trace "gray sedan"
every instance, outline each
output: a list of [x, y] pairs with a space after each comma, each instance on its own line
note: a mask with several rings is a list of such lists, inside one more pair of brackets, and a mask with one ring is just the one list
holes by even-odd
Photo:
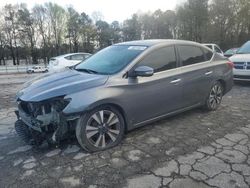
[[92, 152], [106, 149], [119, 144], [127, 131], [175, 114], [198, 107], [203, 107], [208, 110], [216, 110], [221, 103], [223, 95], [231, 89], [233, 81], [232, 72], [233, 64], [226, 59], [214, 53], [208, 48], [195, 42], [175, 40], [145, 40], [128, 42], [113, 45], [102, 50], [76, 66], [55, 74], [47, 74], [25, 84], [22, 90], [17, 93], [18, 110], [16, 112], [18, 119], [15, 125], [17, 133], [27, 142], [31, 144], [40, 144], [44, 142], [55, 143], [72, 135], [76, 135], [79, 144], [85, 149]]

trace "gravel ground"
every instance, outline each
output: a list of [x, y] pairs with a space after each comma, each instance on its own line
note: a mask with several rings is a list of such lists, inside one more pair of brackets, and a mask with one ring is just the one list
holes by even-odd
[[250, 84], [236, 84], [232, 90], [224, 98], [221, 107], [215, 112], [205, 112], [200, 109], [196, 109], [146, 126], [128, 133], [122, 143], [117, 147], [98, 153], [90, 154], [81, 149], [76, 140], [66, 141], [56, 148], [49, 148], [45, 146], [40, 148], [33, 148], [23, 143], [17, 136], [13, 128], [16, 118], [13, 112], [15, 92], [19, 89], [24, 81], [31, 79], [35, 75], [17, 75], [0, 76], [0, 183], [1, 187], [100, 187], [129, 187], [133, 188], [160, 187], [167, 187], [176, 188], [180, 187], [191, 188], [223, 187], [227, 188], [234, 187], [250, 187], [250, 160], [249, 156], [250, 150]]

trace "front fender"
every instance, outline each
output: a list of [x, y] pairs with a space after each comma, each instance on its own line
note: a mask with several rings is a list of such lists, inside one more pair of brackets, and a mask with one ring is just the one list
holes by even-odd
[[132, 122], [129, 121], [128, 114], [126, 113], [126, 109], [122, 108], [124, 107], [123, 103], [118, 99], [121, 95], [122, 90], [118, 88], [105, 88], [101, 87], [99, 88], [95, 88], [76, 93], [69, 95], [66, 96], [66, 98], [71, 98], [71, 101], [62, 112], [67, 116], [67, 115], [76, 114], [82, 114], [91, 110], [92, 110], [97, 107], [104, 105], [111, 105], [118, 108], [118, 109], [122, 114], [125, 120], [128, 129], [132, 123]]
[[79, 92], [65, 96], [65, 98], [71, 98], [71, 102], [67, 105], [63, 111], [64, 114], [82, 113], [82, 112], [91, 110], [92, 109], [98, 106], [106, 104], [114, 104], [122, 107], [121, 103], [118, 98], [121, 94], [122, 91], [116, 88], [106, 88], [102, 86], [101, 87], [93, 88]]

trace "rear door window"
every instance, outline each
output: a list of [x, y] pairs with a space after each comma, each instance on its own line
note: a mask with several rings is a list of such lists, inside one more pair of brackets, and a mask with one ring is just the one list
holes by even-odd
[[172, 69], [177, 67], [177, 63], [176, 59], [175, 50], [173, 46], [169, 47], [166, 47], [158, 49], [154, 51], [145, 57], [137, 66], [148, 66], [154, 69], [154, 73]]
[[204, 48], [203, 49], [204, 53], [207, 61], [210, 61], [213, 56], [213, 52], [210, 51]]
[[77, 55], [72, 55], [71, 58], [71, 60], [79, 60], [80, 61], [84, 59], [84, 55], [82, 54], [75, 54]]
[[64, 57], [64, 58], [68, 60], [79, 61], [86, 59], [85, 58], [84, 54], [74, 54], [76, 55], [72, 55]]
[[200, 47], [187, 45], [181, 45], [178, 47], [179, 53], [179, 54], [182, 64], [182, 66], [185, 66], [200, 63], [206, 61], [204, 54]]

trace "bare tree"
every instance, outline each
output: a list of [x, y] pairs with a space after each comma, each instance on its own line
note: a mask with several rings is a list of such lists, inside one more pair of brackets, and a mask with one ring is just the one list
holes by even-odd
[[50, 28], [49, 23], [49, 21], [47, 13], [47, 9], [42, 5], [37, 5], [33, 7], [32, 12], [33, 17], [34, 21], [34, 23], [37, 27], [37, 31], [40, 38], [37, 39], [40, 40], [40, 47], [42, 50], [42, 56], [44, 60], [44, 62], [46, 62], [48, 57], [48, 51], [50, 31], [49, 28]]
[[12, 58], [13, 60], [13, 65], [19, 65], [19, 57], [18, 44], [17, 39], [18, 41], [18, 28], [17, 17], [18, 5], [12, 6], [14, 5], [9, 4], [7, 5], [5, 5], [4, 9], [5, 21], [4, 30], [6, 33], [6, 37], [8, 41], [8, 45], [10, 49]]
[[[24, 39], [27, 38], [28, 43], [29, 43], [30, 55], [32, 58], [32, 63], [36, 64], [38, 63], [37, 59], [36, 42], [36, 26], [34, 23], [34, 19], [32, 15], [27, 8], [26, 4], [21, 4], [19, 9], [18, 12], [18, 17], [19, 31], [21, 36], [20, 39]], [[24, 45], [28, 44], [25, 42], [24, 41]], [[21, 41], [23, 40], [19, 40]]]
[[49, 20], [50, 18], [51, 26], [50, 24], [53, 33], [54, 43], [55, 43], [56, 55], [59, 55], [60, 53], [62, 41], [64, 39], [66, 28], [66, 17], [65, 10], [60, 6], [56, 4], [50, 3], [46, 3], [45, 6], [47, 10], [48, 16]]

